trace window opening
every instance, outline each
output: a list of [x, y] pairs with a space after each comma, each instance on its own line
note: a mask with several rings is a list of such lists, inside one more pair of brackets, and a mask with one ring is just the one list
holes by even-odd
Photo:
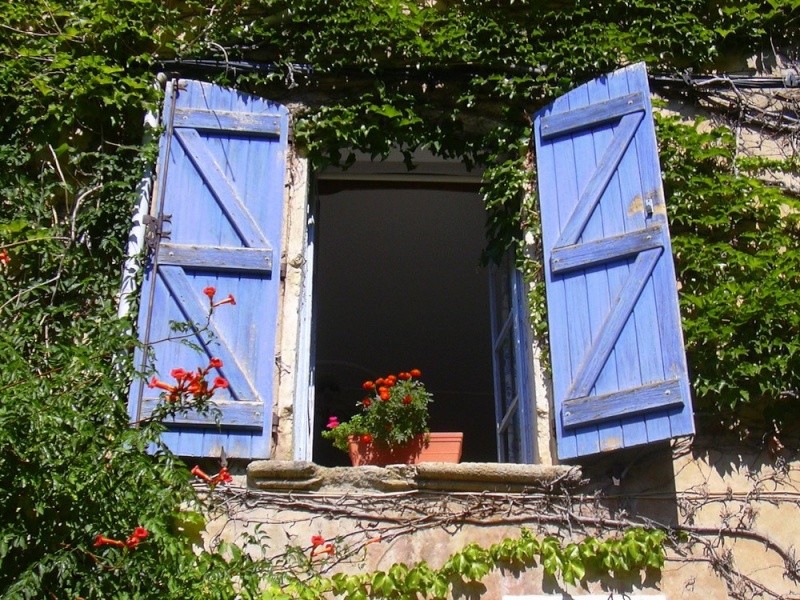
[[431, 429], [435, 431], [464, 431], [463, 461], [497, 461], [498, 454], [496, 440], [488, 272], [479, 262], [485, 243], [485, 210], [475, 184], [403, 183], [398, 182], [319, 180], [314, 285], [315, 348], [314, 461], [323, 465], [349, 464], [346, 456], [320, 437], [321, 429], [332, 414], [342, 419], [351, 416], [363, 394], [359, 384], [364, 380], [411, 368], [421, 368], [426, 386], [433, 394], [435, 402], [431, 406]]

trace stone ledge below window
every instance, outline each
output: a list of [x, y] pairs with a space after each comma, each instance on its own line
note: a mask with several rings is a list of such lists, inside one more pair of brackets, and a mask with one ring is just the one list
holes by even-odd
[[385, 467], [368, 466], [352, 467], [322, 467], [310, 462], [260, 460], [251, 462], [247, 467], [248, 487], [270, 491], [331, 493], [355, 490], [367, 490], [377, 492], [431, 491], [458, 492], [504, 492], [513, 493], [560, 489], [576, 487], [581, 482], [581, 470], [574, 466], [552, 466], [500, 463], [423, 463], [415, 465], [392, 465]]

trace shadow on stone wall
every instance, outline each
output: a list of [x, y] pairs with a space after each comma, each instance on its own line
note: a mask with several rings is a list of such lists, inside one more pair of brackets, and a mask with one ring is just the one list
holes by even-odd
[[597, 497], [601, 505], [614, 517], [647, 519], [663, 525], [673, 526], [679, 523], [676, 481], [673, 463], [676, 453], [688, 451], [679, 445], [666, 443], [628, 449], [584, 459], [581, 464], [585, 483], [577, 493]]

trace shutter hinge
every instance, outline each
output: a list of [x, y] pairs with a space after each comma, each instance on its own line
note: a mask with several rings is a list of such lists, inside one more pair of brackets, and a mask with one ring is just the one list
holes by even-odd
[[165, 223], [171, 223], [171, 215], [162, 215], [158, 217], [154, 217], [150, 215], [145, 215], [143, 221], [145, 228], [145, 245], [151, 252], [156, 250], [158, 243], [161, 239], [170, 239], [170, 232], [166, 232], [162, 229]]
[[285, 256], [282, 256], [280, 262], [280, 280], [283, 281], [286, 279], [287, 271], [287, 261]]
[[280, 420], [280, 416], [275, 412], [273, 412], [272, 417], [271, 432], [273, 441], [276, 445], [278, 442], [279, 426]]

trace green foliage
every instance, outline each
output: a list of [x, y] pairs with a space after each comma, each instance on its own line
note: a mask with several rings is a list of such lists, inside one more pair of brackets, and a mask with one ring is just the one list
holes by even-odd
[[737, 160], [735, 141], [728, 129], [712, 128], [703, 123], [683, 124], [676, 118], [658, 119], [658, 133], [678, 277], [687, 351], [695, 391], [703, 406], [724, 414], [737, 414], [742, 405], [753, 404], [763, 409], [776, 402], [784, 391], [800, 389], [800, 299], [795, 291], [800, 283], [800, 202], [777, 185], [767, 185], [762, 178], [768, 168], [778, 167], [773, 161]]
[[[708, 68], [728, 52], [795, 44], [799, 9], [796, 0], [701, 2], [697, 0], [581, 0], [574, 3], [478, 0], [429, 4], [404, 0], [221, 0], [211, 9], [204, 2], [147, 0], [29, 0], [3, 3], [0, 12], [0, 246], [11, 262], [0, 266], [0, 354], [5, 359], [0, 378], [0, 591], [4, 597], [317, 598], [331, 589], [354, 597], [396, 597], [397, 592], [444, 597], [453, 576], [477, 580], [501, 562], [541, 565], [567, 582], [580, 581], [591, 568], [615, 572], [662, 564], [658, 532], [626, 534], [617, 541], [587, 541], [562, 547], [556, 539], [527, 536], [486, 550], [472, 545], [450, 559], [444, 568], [394, 566], [385, 573], [301, 579], [310, 566], [303, 555], [280, 570], [231, 546], [219, 552], [193, 552], [201, 507], [188, 483], [189, 472], [167, 451], [145, 452], [160, 432], [157, 422], [130, 429], [124, 398], [131, 375], [129, 323], [116, 319], [118, 276], [137, 180], [152, 163], [154, 146], [142, 143], [142, 112], [155, 106], [160, 93], [152, 84], [158, 60], [195, 57], [258, 60], [279, 65], [278, 72], [239, 75], [239, 88], [275, 98], [306, 99], [311, 107], [295, 119], [296, 139], [316, 166], [350, 161], [353, 149], [381, 158], [396, 146], [407, 155], [419, 148], [487, 167], [482, 190], [489, 211], [487, 259], [496, 259], [519, 242], [524, 227], [536, 228], [528, 154], [529, 112], [577, 83], [624, 63], [645, 59], [654, 69]], [[776, 164], [735, 162], [731, 139], [721, 132], [704, 133], [664, 120], [660, 126], [681, 281], [688, 347], [698, 396], [726, 410], [798, 389], [796, 302], [792, 293], [798, 274], [796, 201], [755, 177]], [[152, 533], [136, 550], [91, 546], [96, 534], [123, 538], [138, 524]], [[533, 313], [542, 316], [541, 294], [534, 298]], [[232, 84], [230, 70], [215, 76]]]
[[664, 564], [666, 535], [662, 530], [630, 528], [622, 536], [599, 540], [591, 536], [580, 542], [564, 544], [558, 538], [549, 536], [539, 539], [526, 529], [522, 529], [518, 538], [507, 538], [487, 548], [472, 543], [454, 554], [437, 570], [422, 562], [412, 566], [395, 564], [387, 570], [359, 575], [337, 574], [331, 578], [333, 593], [348, 598], [374, 599], [447, 598], [455, 584], [480, 580], [494, 570], [508, 567], [527, 568], [541, 565], [546, 574], [558, 577], [565, 583], [575, 585], [583, 581], [590, 575], [609, 573], [616, 577], [622, 577], [649, 568], [661, 568]]
[[[196, 504], [186, 468], [166, 450], [148, 454], [162, 427], [155, 423], [131, 429], [125, 405], [130, 376], [130, 323], [115, 317], [119, 269], [137, 182], [152, 157], [152, 147], [142, 146], [142, 113], [157, 97], [150, 70], [153, 52], [170, 52], [161, 41], [165, 23], [175, 23], [175, 15], [159, 2], [77, 1], [4, 3], [0, 11], [0, 108], [0, 244], [10, 259], [0, 274], [0, 350], [4, 358], [0, 381], [0, 595], [9, 598], [234, 597], [233, 583], [221, 554], [194, 554], [182, 508]], [[92, 546], [96, 534], [124, 540], [136, 526], [145, 526], [151, 533], [136, 549]]]
[[[122, 393], [127, 365], [115, 352], [128, 337], [121, 322], [109, 319], [101, 330], [87, 331], [86, 326], [61, 333], [76, 336], [71, 343], [54, 340], [44, 353], [29, 354], [2, 338], [0, 345], [7, 366], [0, 375], [3, 397], [0, 409], [0, 543], [0, 593], [7, 598], [28, 597], [188, 597], [194, 589], [197, 597], [233, 597], [230, 580], [213, 593], [202, 593], [204, 564], [217, 558], [193, 554], [190, 540], [175, 530], [184, 503], [194, 502], [187, 470], [167, 451], [148, 456], [146, 450], [162, 429], [154, 424], [142, 429], [130, 429]], [[135, 526], [145, 526], [151, 535], [134, 550], [91, 546], [97, 534], [123, 540]]]

